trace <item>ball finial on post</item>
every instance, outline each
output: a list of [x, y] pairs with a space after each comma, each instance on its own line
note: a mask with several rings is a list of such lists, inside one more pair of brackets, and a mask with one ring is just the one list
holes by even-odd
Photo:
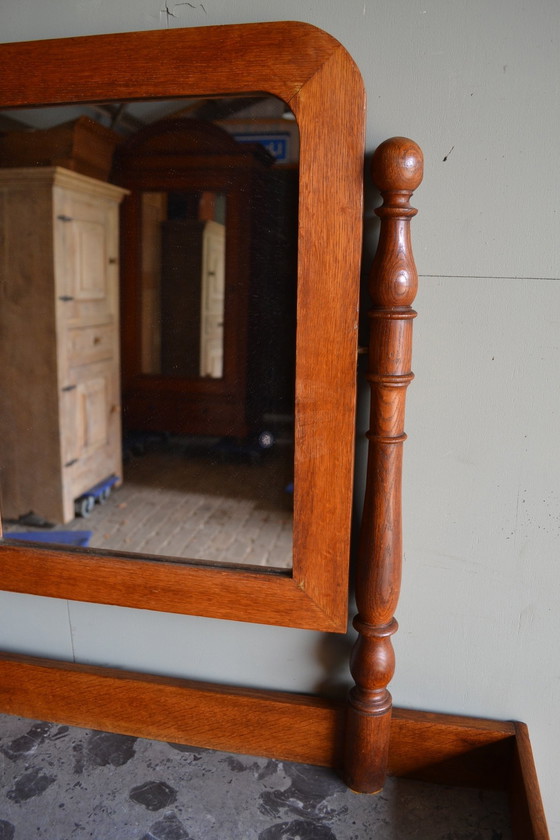
[[382, 219], [378, 246], [371, 270], [369, 286], [370, 294], [374, 308], [410, 306], [415, 298], [417, 287], [417, 275], [410, 238], [410, 221], [418, 212], [409, 203], [413, 191], [420, 185], [423, 175], [423, 157], [421, 149], [415, 142], [403, 137], [393, 137], [381, 144], [373, 155], [372, 164], [372, 179], [382, 194], [383, 204], [374, 212]]
[[392, 191], [401, 191], [414, 192], [421, 183], [423, 175], [423, 153], [419, 146], [413, 141], [404, 137], [394, 137], [384, 141], [373, 154], [371, 171], [373, 181], [381, 192]]

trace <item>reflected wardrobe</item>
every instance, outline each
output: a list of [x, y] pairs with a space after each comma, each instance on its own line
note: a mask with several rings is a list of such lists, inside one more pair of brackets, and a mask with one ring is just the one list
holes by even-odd
[[[139, 131], [119, 147], [115, 156], [112, 180], [130, 191], [122, 206], [121, 227], [122, 268], [121, 285], [123, 390], [123, 421], [127, 431], [246, 438], [261, 433], [266, 414], [293, 413], [296, 283], [296, 229], [294, 207], [297, 196], [296, 171], [277, 173], [272, 156], [258, 144], [237, 142], [223, 129], [211, 123], [185, 118], [168, 118]], [[289, 203], [289, 213], [280, 212]]]

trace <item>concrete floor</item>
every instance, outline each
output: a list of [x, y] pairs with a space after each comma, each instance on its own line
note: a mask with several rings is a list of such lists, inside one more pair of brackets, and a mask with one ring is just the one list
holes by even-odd
[[81, 840], [88, 837], [97, 840], [511, 840], [505, 795], [469, 789], [448, 787], [390, 778], [382, 795], [362, 796], [349, 792], [332, 771], [310, 766], [223, 753], [0, 715], [0, 840]]
[[[103, 505], [96, 504], [88, 518], [79, 517], [64, 525], [54, 523], [56, 530], [91, 531], [90, 547], [211, 561], [226, 564], [263, 566], [288, 569], [292, 564], [292, 496], [285, 489], [293, 479], [292, 450], [274, 449], [253, 460], [241, 455], [222, 458], [214, 454], [208, 457], [202, 449], [189, 449], [183, 439], [154, 440], [146, 445], [142, 454], [130, 453], [124, 464], [124, 480]], [[5, 530], [8, 537], [10, 530], [25, 530], [16, 524], [8, 524]], [[31, 538], [43, 529], [27, 529]]]

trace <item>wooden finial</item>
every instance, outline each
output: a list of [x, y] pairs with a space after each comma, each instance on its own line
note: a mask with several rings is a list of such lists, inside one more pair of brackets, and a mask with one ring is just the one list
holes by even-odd
[[417, 144], [403, 137], [394, 137], [382, 143], [375, 152], [372, 161], [372, 177], [384, 200], [383, 205], [375, 211], [381, 220], [380, 238], [370, 277], [370, 294], [375, 307], [411, 306], [417, 291], [417, 276], [410, 239], [409, 221], [418, 212], [408, 204], [412, 193], [420, 185], [423, 174], [423, 155]]
[[394, 191], [407, 191], [411, 193], [415, 191], [421, 183], [423, 175], [423, 154], [419, 146], [413, 141], [403, 137], [393, 137], [383, 142], [376, 150], [373, 156], [371, 170], [373, 182], [381, 192]]
[[417, 290], [417, 276], [410, 240], [410, 221], [417, 211], [408, 204], [412, 192], [421, 182], [423, 170], [422, 152], [413, 141], [398, 136], [384, 142], [373, 155], [372, 174], [385, 202], [376, 212], [381, 220], [380, 238], [370, 277], [370, 290], [373, 306], [369, 313], [370, 323], [369, 366], [367, 377], [371, 390], [371, 398], [367, 477], [356, 570], [356, 600], [358, 611], [354, 624], [358, 637], [351, 656], [351, 672], [355, 682], [349, 696], [345, 745], [345, 776], [350, 788], [360, 792], [375, 792], [383, 787], [387, 767], [391, 714], [391, 696], [387, 688], [394, 672], [394, 655], [391, 638], [398, 628], [394, 615], [400, 591], [402, 546], [401, 507], [402, 447], [405, 439], [404, 420], [406, 389], [411, 380], [412, 323], [416, 314], [411, 307]]

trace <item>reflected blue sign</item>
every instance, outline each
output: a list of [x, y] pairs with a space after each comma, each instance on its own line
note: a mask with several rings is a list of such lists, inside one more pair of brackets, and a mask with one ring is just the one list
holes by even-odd
[[290, 134], [289, 132], [277, 132], [269, 133], [253, 132], [247, 133], [236, 133], [232, 136], [240, 143], [258, 143], [264, 147], [277, 162], [288, 162], [288, 157]]

